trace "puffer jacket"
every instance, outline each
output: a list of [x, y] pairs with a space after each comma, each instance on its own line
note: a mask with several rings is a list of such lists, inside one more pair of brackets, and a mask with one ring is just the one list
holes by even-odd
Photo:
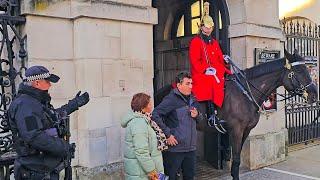
[[126, 180], [147, 180], [148, 178], [147, 174], [154, 170], [164, 173], [162, 156], [161, 152], [157, 148], [157, 140], [155, 132], [150, 125], [147, 119], [141, 115], [130, 111], [127, 116], [123, 118], [121, 122], [121, 126], [126, 129], [125, 138], [124, 155], [125, 177]]

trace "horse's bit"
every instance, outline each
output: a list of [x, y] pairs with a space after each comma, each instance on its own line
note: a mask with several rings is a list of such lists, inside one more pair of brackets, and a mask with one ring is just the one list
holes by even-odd
[[[285, 68], [290, 71], [288, 74], [288, 78], [289, 78], [293, 87], [293, 90], [289, 91], [290, 94], [298, 95], [302, 95], [303, 99], [306, 101], [308, 97], [308, 95], [307, 88], [313, 84], [313, 82], [312, 81], [306, 85], [303, 85], [296, 77], [295, 73], [292, 68], [294, 66], [300, 65], [304, 65], [306, 63], [304, 62], [297, 62], [289, 63], [289, 62], [286, 58], [286, 61]], [[298, 86], [295, 86], [294, 79], [297, 83], [298, 81]]]

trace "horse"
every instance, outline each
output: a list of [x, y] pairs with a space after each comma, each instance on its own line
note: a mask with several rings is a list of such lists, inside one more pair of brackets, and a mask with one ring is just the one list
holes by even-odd
[[[306, 66], [304, 58], [299, 55], [296, 50], [292, 55], [285, 50], [285, 56], [282, 58], [269, 62], [268, 62], [243, 70], [241, 74], [245, 74], [245, 78], [240, 78], [241, 83], [251, 92], [251, 98], [244, 94], [243, 89], [239, 88], [239, 84], [235, 83], [235, 81], [229, 80], [225, 81], [225, 94], [223, 106], [217, 109], [218, 113], [217, 112], [218, 117], [224, 119], [226, 128], [230, 137], [230, 141], [232, 149], [232, 156], [231, 175], [234, 180], [239, 180], [240, 155], [244, 143], [251, 131], [258, 123], [261, 112], [261, 108], [263, 103], [278, 87], [282, 86], [293, 96], [298, 95], [304, 98], [310, 104], [316, 101], [318, 94], [316, 85], [313, 83]], [[164, 97], [163, 92], [168, 93], [171, 86], [167, 84], [160, 92], [162, 93], [155, 94], [155, 99], [159, 102], [162, 97]], [[229, 75], [228, 80], [233, 78], [237, 75]]]

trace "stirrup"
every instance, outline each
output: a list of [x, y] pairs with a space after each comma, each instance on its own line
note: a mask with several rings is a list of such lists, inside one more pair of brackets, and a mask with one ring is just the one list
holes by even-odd
[[215, 115], [211, 115], [208, 119], [208, 126], [213, 127], [215, 127], [217, 131], [223, 134], [224, 134], [228, 131], [221, 125], [221, 122], [225, 122], [224, 120], [220, 120], [220, 121], [218, 124], [217, 121], [219, 121], [217, 117]]

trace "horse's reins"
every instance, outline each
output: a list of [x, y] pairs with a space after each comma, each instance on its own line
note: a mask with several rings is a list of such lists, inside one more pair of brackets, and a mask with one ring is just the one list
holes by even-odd
[[241, 79], [238, 74], [240, 74], [242, 78], [243, 78], [246, 83], [248, 89], [247, 91], [245, 90], [243, 91], [246, 96], [247, 96], [249, 100], [253, 102], [255, 106], [259, 109], [258, 112], [261, 112], [261, 108], [258, 104], [253, 95], [249, 85], [250, 84], [247, 79], [245, 74], [243, 73], [242, 72], [238, 66], [231, 60], [230, 56], [226, 55], [224, 55], [224, 59], [228, 62], [226, 63], [230, 63], [231, 65], [232, 70], [236, 73], [234, 74], [237, 80], [239, 81], [240, 85], [244, 86], [241, 83]]

